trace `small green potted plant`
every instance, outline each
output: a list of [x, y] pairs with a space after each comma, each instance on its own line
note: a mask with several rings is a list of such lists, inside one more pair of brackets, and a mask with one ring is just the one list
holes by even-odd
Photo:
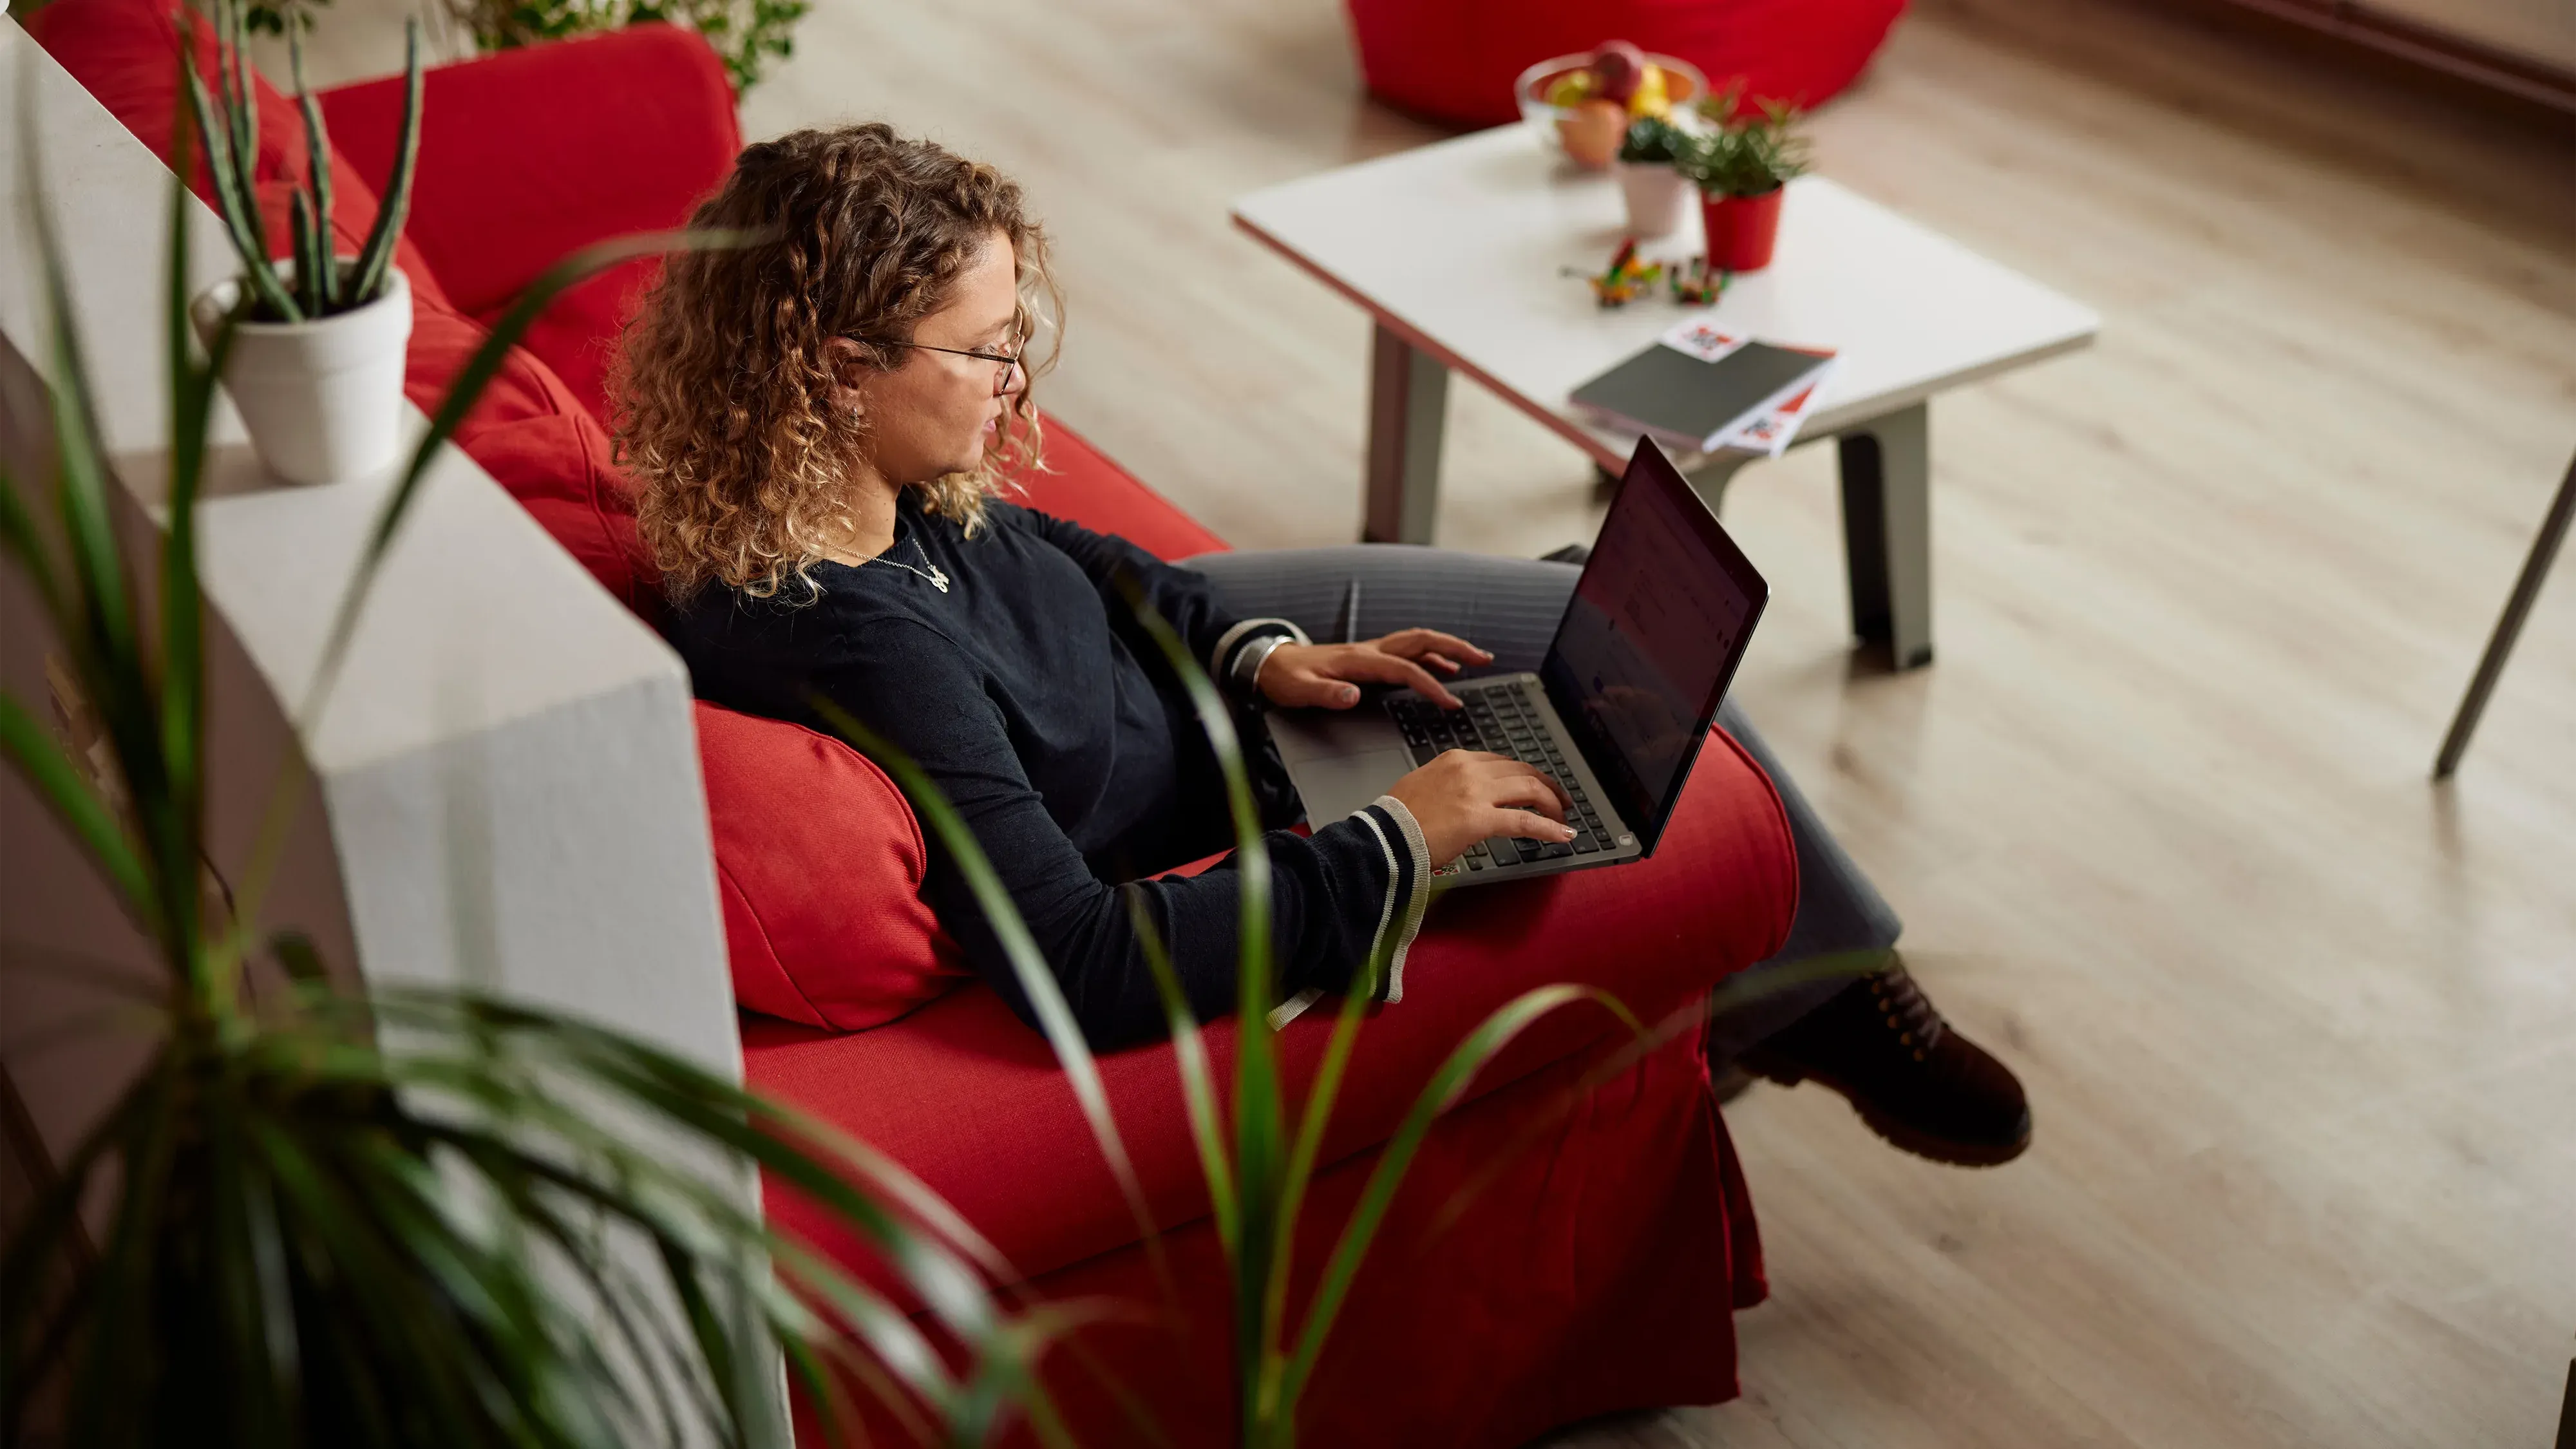
[[1625, 199], [1629, 236], [1641, 239], [1668, 235], [1680, 229], [1693, 185], [1676, 170], [1676, 155], [1687, 141], [1681, 129], [1663, 116], [1643, 116], [1634, 121], [1625, 132], [1613, 169]]
[[1699, 107], [1710, 128], [1687, 138], [1677, 152], [1676, 168], [1701, 190], [1707, 265], [1713, 271], [1746, 272], [1766, 267], [1773, 258], [1786, 183], [1808, 169], [1807, 142], [1798, 129], [1801, 113], [1783, 101], [1761, 101], [1754, 117], [1738, 117], [1740, 90], [1732, 89]]
[[235, 0], [218, 0], [214, 18], [222, 43], [212, 95], [192, 56], [183, 66], [190, 105], [205, 147], [214, 198], [241, 264], [241, 275], [218, 283], [193, 299], [190, 319], [201, 338], [210, 340], [228, 318], [235, 326], [223, 380], [260, 457], [274, 475], [296, 483], [321, 483], [376, 473], [392, 463], [401, 447], [404, 368], [413, 314], [407, 279], [391, 262], [411, 197], [423, 94], [418, 21], [408, 23], [405, 110], [395, 162], [375, 225], [355, 256], [339, 255], [333, 245], [331, 151], [319, 106], [302, 79], [300, 36], [288, 26], [291, 62], [309, 158], [308, 183], [293, 193], [283, 257], [259, 211], [256, 169], [259, 147], [257, 82], [241, 52], [245, 16]]

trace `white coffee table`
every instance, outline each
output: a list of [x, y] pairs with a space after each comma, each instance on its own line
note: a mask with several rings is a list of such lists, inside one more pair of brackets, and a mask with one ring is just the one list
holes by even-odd
[[[1595, 426], [1569, 407], [1571, 389], [1651, 341], [1685, 312], [1660, 293], [1607, 311], [1562, 267], [1601, 268], [1622, 237], [1624, 208], [1610, 177], [1578, 172], [1515, 124], [1266, 188], [1235, 203], [1235, 223], [1367, 310], [1375, 322], [1364, 539], [1430, 543], [1449, 371], [1472, 377], [1616, 474], [1636, 440]], [[1838, 439], [1854, 632], [1889, 647], [1898, 668], [1931, 659], [1928, 401], [1934, 394], [2089, 344], [2099, 327], [2093, 311], [1835, 184], [1812, 175], [1791, 184], [1774, 265], [1734, 279], [1713, 314], [1727, 325], [1767, 340], [1836, 347], [1843, 362], [1799, 437]], [[1746, 453], [1678, 457], [1713, 506]], [[1681, 233], [1643, 245], [1647, 256], [1687, 257], [1701, 250], [1696, 211]]]

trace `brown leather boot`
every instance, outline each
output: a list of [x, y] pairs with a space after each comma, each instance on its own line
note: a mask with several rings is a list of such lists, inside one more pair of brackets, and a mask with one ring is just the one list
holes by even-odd
[[1739, 1065], [1784, 1086], [1811, 1079], [1846, 1097], [1873, 1131], [1905, 1150], [1938, 1162], [1964, 1166], [1995, 1166], [2022, 1154], [2031, 1139], [2032, 1121], [2024, 1090], [2008, 1068], [1950, 1027], [1901, 964], [1859, 979], [1789, 1026], [1740, 1054]]

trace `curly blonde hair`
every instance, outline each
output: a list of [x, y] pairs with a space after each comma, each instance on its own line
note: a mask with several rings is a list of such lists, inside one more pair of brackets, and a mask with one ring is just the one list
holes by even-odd
[[[957, 278], [997, 231], [1016, 249], [1022, 342], [1060, 313], [1043, 230], [1025, 211], [1019, 186], [995, 170], [875, 123], [793, 133], [745, 148], [722, 188], [693, 213], [692, 227], [749, 231], [763, 238], [743, 248], [674, 253], [622, 334], [609, 385], [619, 455], [638, 484], [637, 519], [644, 544], [673, 598], [685, 599], [711, 580], [764, 597], [820, 559], [848, 518], [846, 480], [863, 461], [866, 427], [834, 407], [836, 337], [857, 343], [859, 365], [889, 370], [902, 364], [914, 326], [946, 304]], [[977, 468], [922, 484], [927, 508], [976, 532], [985, 503], [1009, 477], [1040, 466], [1041, 432], [1026, 372]]]

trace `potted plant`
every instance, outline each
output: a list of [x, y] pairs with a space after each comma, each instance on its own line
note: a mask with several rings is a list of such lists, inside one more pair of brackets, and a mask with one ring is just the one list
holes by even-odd
[[1663, 237], [1679, 229], [1693, 185], [1675, 168], [1676, 154], [1686, 138], [1671, 120], [1658, 116], [1640, 117], [1628, 127], [1613, 168], [1624, 196], [1631, 238]]
[[213, 97], [190, 52], [183, 69], [195, 125], [204, 139], [214, 198], [242, 265], [242, 275], [215, 284], [193, 300], [189, 317], [202, 340], [229, 321], [234, 337], [222, 378], [256, 450], [273, 474], [296, 483], [320, 483], [373, 473], [391, 464], [400, 446], [405, 356], [413, 319], [408, 282], [391, 260], [409, 204], [420, 124], [422, 85], [418, 21], [407, 23], [406, 100], [394, 169], [374, 227], [355, 256], [338, 255], [333, 244], [330, 148], [319, 106], [302, 79], [300, 35], [289, 26], [291, 64], [308, 152], [308, 184], [292, 194], [287, 254], [278, 258], [257, 202], [258, 129], [256, 83], [241, 55], [243, 12], [230, 0], [218, 0], [215, 20], [222, 43]]
[[1739, 92], [1733, 89], [1699, 108], [1711, 125], [1705, 132], [1684, 138], [1675, 166], [1701, 189], [1707, 265], [1713, 271], [1747, 272], [1767, 266], [1773, 257], [1785, 184], [1808, 169], [1806, 140], [1796, 129], [1800, 113], [1784, 102], [1766, 101], [1759, 104], [1757, 117], [1737, 118]]

